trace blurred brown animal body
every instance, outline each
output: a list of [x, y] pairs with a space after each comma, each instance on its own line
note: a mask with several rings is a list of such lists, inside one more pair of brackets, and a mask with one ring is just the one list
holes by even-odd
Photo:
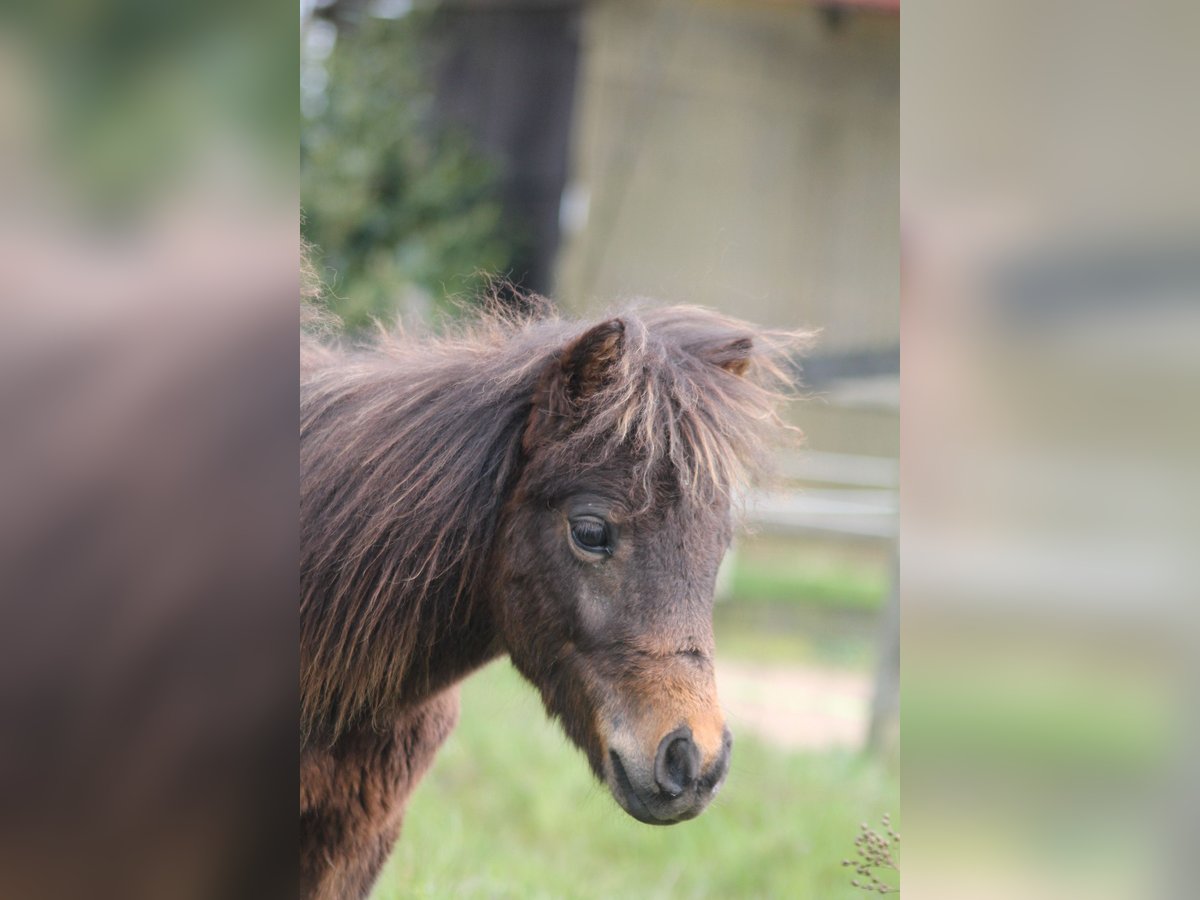
[[506, 652], [625, 810], [643, 822], [670, 825], [701, 813], [727, 772], [731, 741], [714, 691], [711, 607], [717, 568], [732, 535], [730, 495], [761, 464], [768, 441], [782, 429], [774, 410], [789, 382], [787, 358], [799, 336], [762, 330], [703, 309], [676, 307], [628, 311], [590, 327], [543, 313], [523, 317], [491, 313], [444, 337], [383, 334], [370, 348], [349, 350], [309, 337], [302, 344], [301, 423], [301, 896], [326, 900], [366, 897], [399, 833], [407, 799], [457, 719], [457, 682], [481, 665]]

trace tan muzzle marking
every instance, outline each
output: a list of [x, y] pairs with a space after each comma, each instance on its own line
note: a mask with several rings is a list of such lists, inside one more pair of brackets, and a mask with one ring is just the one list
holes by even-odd
[[716, 761], [722, 751], [725, 726], [719, 705], [709, 714], [691, 717], [687, 722], [692, 731], [694, 742], [701, 752], [702, 764], [705, 768]]
[[702, 765], [706, 767], [717, 760], [723, 748], [724, 718], [717, 696], [715, 681], [711, 677], [701, 678], [694, 672], [680, 671], [672, 664], [642, 680], [636, 692], [631, 692], [638, 706], [634, 729], [638, 742], [650, 759], [663, 738], [682, 724], [691, 729], [693, 741], [700, 751]]

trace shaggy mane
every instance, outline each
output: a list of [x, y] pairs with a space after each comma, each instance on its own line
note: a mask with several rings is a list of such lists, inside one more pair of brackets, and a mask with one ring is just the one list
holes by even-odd
[[[487, 579], [486, 564], [501, 513], [525, 464], [521, 443], [541, 377], [590, 325], [561, 318], [535, 303], [535, 312], [518, 315], [492, 308], [440, 336], [382, 330], [368, 346], [350, 349], [318, 334], [302, 337], [301, 426], [301, 660], [302, 734], [332, 739], [355, 720], [382, 720], [399, 706], [402, 687], [442, 631], [448, 632]], [[698, 503], [733, 493], [762, 470], [772, 438], [787, 431], [776, 412], [793, 385], [792, 353], [806, 336], [764, 330], [708, 310], [693, 307], [631, 308], [616, 313], [624, 324], [623, 346], [600, 389], [589, 399], [586, 419], [561, 440], [536, 448], [540, 469], [579, 472], [581, 459], [600, 464], [619, 452], [634, 459], [633, 482], [638, 501], [649, 506], [664, 479]], [[319, 332], [328, 320], [316, 316]]]

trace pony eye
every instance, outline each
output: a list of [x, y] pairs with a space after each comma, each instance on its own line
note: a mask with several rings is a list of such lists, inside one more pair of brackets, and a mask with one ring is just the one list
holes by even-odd
[[582, 517], [571, 521], [571, 533], [573, 541], [582, 549], [591, 553], [605, 552], [611, 553], [607, 524], [601, 519], [594, 517]]

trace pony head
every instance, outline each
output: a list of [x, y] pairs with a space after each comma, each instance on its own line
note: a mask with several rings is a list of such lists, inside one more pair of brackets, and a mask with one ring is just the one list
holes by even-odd
[[783, 427], [774, 412], [788, 378], [784, 351], [794, 336], [766, 333], [715, 313], [693, 308], [671, 308], [615, 317], [569, 337], [539, 373], [522, 436], [519, 476], [501, 515], [491, 556], [493, 615], [506, 650], [521, 673], [540, 689], [547, 711], [558, 719], [622, 808], [640, 821], [664, 826], [696, 817], [715, 796], [728, 772], [732, 742], [718, 699], [714, 675], [713, 601], [718, 568], [732, 538], [732, 496], [760, 464], [769, 434]]

